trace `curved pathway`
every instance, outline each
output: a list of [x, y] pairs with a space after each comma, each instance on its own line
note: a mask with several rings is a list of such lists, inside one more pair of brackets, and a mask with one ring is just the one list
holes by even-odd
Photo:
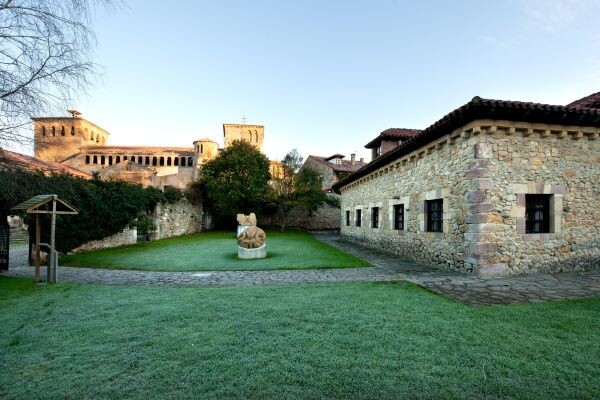
[[[600, 271], [559, 273], [483, 279], [438, 268], [377, 251], [355, 243], [344, 242], [337, 234], [314, 234], [317, 239], [370, 262], [374, 268], [319, 269], [312, 270], [233, 271], [162, 272], [152, 271], [115, 270], [88, 268], [58, 267], [58, 281], [123, 285], [138, 284], [192, 286], [221, 286], [244, 285], [288, 284], [331, 282], [380, 281], [410, 281], [426, 289], [457, 301], [473, 306], [569, 299], [600, 296]], [[33, 276], [34, 268], [24, 265], [23, 256], [18, 250], [14, 254], [22, 256], [11, 260], [11, 269], [1, 274], [10, 276]], [[42, 278], [46, 269], [42, 268]]]

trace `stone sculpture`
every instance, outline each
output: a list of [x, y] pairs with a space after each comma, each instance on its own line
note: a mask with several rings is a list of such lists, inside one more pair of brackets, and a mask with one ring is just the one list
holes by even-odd
[[254, 213], [250, 213], [249, 215], [239, 214], [237, 214], [237, 220], [239, 225], [246, 226], [256, 226], [257, 222], [257, 221], [256, 217]]
[[237, 238], [238, 245], [246, 249], [253, 249], [258, 248], [264, 245], [266, 240], [266, 235], [264, 231], [260, 228], [253, 226], [240, 233]]

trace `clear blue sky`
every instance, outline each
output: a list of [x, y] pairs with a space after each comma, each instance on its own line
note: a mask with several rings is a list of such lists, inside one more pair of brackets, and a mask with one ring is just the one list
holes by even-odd
[[551, 0], [461, 1], [203, 1], [155, 2], [127, 0], [125, 6], [107, 13], [99, 10], [95, 23], [98, 44], [95, 61], [103, 67], [103, 78], [74, 104], [87, 118], [112, 132], [110, 144], [191, 146], [193, 139], [209, 136], [222, 144], [222, 123], [238, 123], [244, 114], [250, 123], [265, 124], [265, 151], [271, 159], [281, 159], [286, 152], [295, 147], [303, 154], [329, 155], [338, 152], [348, 155], [356, 149], [366, 157], [364, 144], [388, 127], [423, 128], [475, 96], [563, 104], [600, 90], [600, 1]]

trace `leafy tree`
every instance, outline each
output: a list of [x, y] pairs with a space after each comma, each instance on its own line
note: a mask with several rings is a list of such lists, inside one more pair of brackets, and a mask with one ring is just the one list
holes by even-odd
[[233, 142], [229, 147], [216, 157], [203, 165], [199, 182], [199, 187], [202, 195], [203, 205], [211, 214], [216, 226], [231, 226], [235, 224], [235, 218], [237, 213], [260, 213], [263, 209], [270, 196], [271, 189], [269, 185], [270, 176], [269, 171], [269, 161], [266, 156], [249, 143], [237, 140]]
[[285, 157], [282, 161], [283, 167], [283, 171], [280, 177], [274, 177], [273, 184], [276, 208], [280, 226], [282, 231], [285, 229], [289, 212], [296, 207], [304, 208], [310, 216], [322, 204], [326, 197], [322, 190], [322, 175], [317, 171], [308, 167], [302, 168], [303, 157], [299, 154], [297, 150], [293, 148]]
[[274, 193], [274, 197], [273, 202], [276, 208], [279, 221], [282, 231], [285, 229], [286, 219], [289, 212], [296, 204], [295, 182], [297, 174], [302, 165], [303, 158], [298, 152], [296, 148], [287, 153], [282, 162], [282, 170], [280, 175], [273, 177], [272, 181], [272, 185]]
[[112, 0], [0, 0], [0, 147], [9, 143], [27, 144], [31, 142], [30, 118], [64, 109], [75, 93], [85, 90], [88, 86], [90, 76], [95, 74], [97, 68], [91, 61], [94, 35], [90, 28], [94, 4], [111, 4]]

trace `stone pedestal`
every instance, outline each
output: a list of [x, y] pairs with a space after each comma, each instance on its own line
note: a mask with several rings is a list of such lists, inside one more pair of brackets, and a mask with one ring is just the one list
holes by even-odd
[[267, 248], [266, 243], [261, 246], [257, 248], [250, 248], [250, 249], [238, 246], [238, 257], [241, 259], [252, 259], [265, 258], [267, 255]]

